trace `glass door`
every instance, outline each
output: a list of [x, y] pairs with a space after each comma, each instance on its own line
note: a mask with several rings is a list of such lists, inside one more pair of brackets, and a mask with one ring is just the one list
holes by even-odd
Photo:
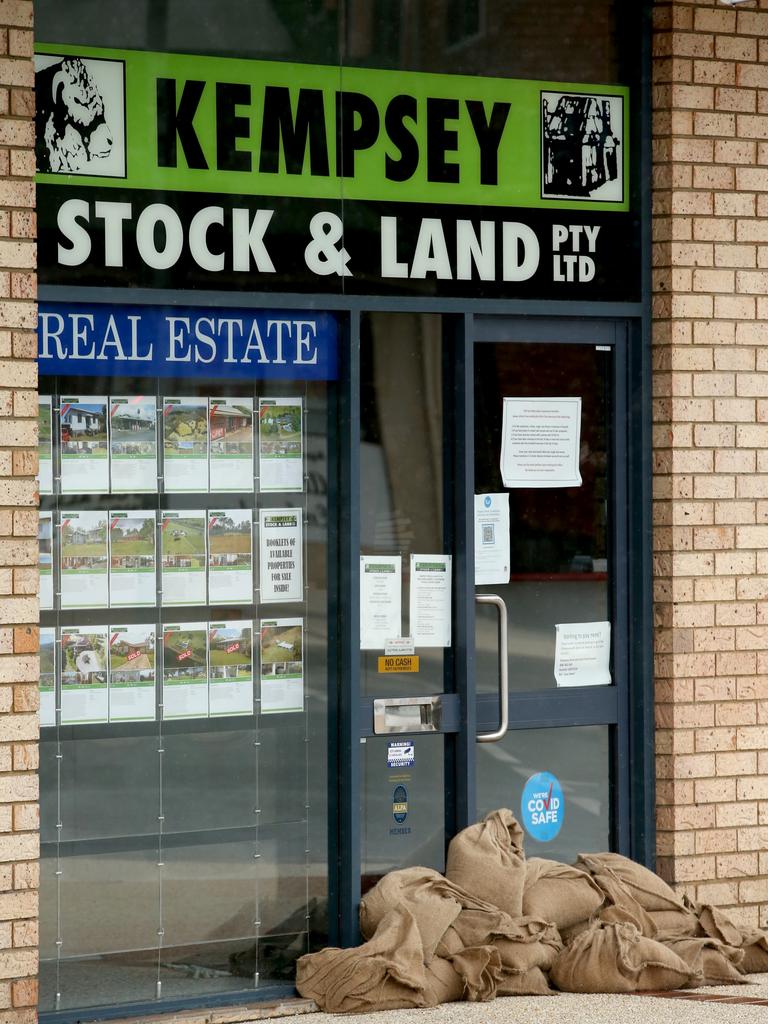
[[626, 492], [625, 329], [616, 323], [579, 321], [566, 323], [477, 319], [473, 349], [474, 409], [474, 469], [475, 523], [475, 654], [477, 719], [476, 810], [478, 817], [497, 807], [510, 806], [525, 828], [527, 854], [571, 862], [579, 852], [624, 848], [627, 834], [622, 801], [625, 737], [623, 710], [627, 685], [625, 596], [626, 588]]

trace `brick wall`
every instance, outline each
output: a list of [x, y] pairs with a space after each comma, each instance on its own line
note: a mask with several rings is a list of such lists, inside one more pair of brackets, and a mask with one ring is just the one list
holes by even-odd
[[768, 205], [768, 0], [735, 10], [712, 1], [657, 3], [654, 8], [654, 402], [656, 685], [659, 870], [696, 898], [736, 909], [735, 916], [751, 924], [768, 926]]
[[0, 1024], [24, 1024], [35, 1020], [37, 996], [38, 783], [37, 590], [37, 421], [35, 303], [34, 124], [32, 0], [0, 0]]

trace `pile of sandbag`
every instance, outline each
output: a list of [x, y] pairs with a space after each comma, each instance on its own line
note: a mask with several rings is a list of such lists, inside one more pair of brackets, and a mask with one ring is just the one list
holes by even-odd
[[655, 873], [615, 853], [581, 854], [573, 866], [524, 855], [522, 830], [510, 810], [500, 809], [456, 836], [449, 847], [445, 877], [430, 868], [408, 868], [387, 874], [361, 901], [360, 924], [365, 943], [354, 949], [328, 948], [298, 959], [296, 988], [325, 1011], [342, 1013], [429, 1006], [460, 1000], [487, 1001], [501, 995], [527, 994], [550, 995], [557, 991], [589, 993], [656, 991], [743, 982], [745, 973], [768, 972], [768, 933], [738, 926], [717, 908], [693, 904], [681, 898]]

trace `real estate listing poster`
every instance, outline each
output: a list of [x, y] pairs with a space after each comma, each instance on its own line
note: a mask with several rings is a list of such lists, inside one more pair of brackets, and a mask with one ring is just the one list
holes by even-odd
[[208, 403], [206, 398], [194, 397], [165, 397], [163, 401], [163, 432], [164, 488], [166, 492], [208, 492]]
[[107, 400], [103, 395], [82, 397], [61, 397], [60, 409], [61, 492], [67, 494], [108, 493], [110, 484], [108, 439]]
[[155, 606], [156, 601], [156, 520], [154, 511], [111, 511], [109, 515], [110, 575], [109, 580], [110, 606], [117, 607]]
[[55, 690], [55, 632], [53, 628], [42, 627], [39, 632], [40, 694], [40, 727], [56, 726]]
[[301, 492], [304, 488], [303, 457], [302, 398], [260, 398], [258, 427], [259, 447], [259, 470], [260, 492]]
[[65, 511], [61, 513], [59, 555], [61, 574], [61, 608], [107, 608], [109, 599], [109, 569], [107, 523], [107, 511]]
[[162, 511], [161, 517], [162, 589], [162, 604], [167, 605], [196, 605], [206, 603], [206, 549], [207, 513], [202, 510], [184, 511]]
[[167, 624], [163, 626], [163, 670], [162, 687], [163, 719], [171, 719], [208, 717], [208, 685], [207, 642], [208, 626], [206, 622]]
[[282, 618], [260, 621], [260, 709], [262, 713], [299, 712], [304, 710], [303, 662], [303, 620], [299, 618]]
[[53, 514], [49, 512], [40, 512], [38, 524], [39, 558], [39, 601], [41, 610], [51, 610], [54, 606], [53, 568]]
[[301, 601], [303, 596], [302, 545], [303, 524], [301, 509], [260, 509], [260, 599], [262, 603]]
[[104, 626], [82, 626], [77, 628], [64, 626], [61, 631], [61, 725], [69, 725], [107, 722], [109, 713], [107, 675], [108, 628]]
[[157, 464], [156, 406], [154, 397], [143, 396], [123, 397], [110, 397], [109, 403], [110, 419], [110, 460], [111, 488], [113, 493], [155, 493], [158, 487]]
[[254, 709], [253, 702], [253, 673], [252, 628], [250, 622], [235, 620], [209, 624], [209, 712], [211, 717], [219, 716], [252, 714]]
[[40, 395], [38, 399], [38, 416], [39, 458], [38, 478], [40, 494], [53, 494], [52, 435], [52, 396]]
[[211, 510], [208, 514], [208, 531], [209, 603], [253, 603], [253, 518], [251, 509]]
[[153, 625], [112, 625], [109, 629], [109, 722], [154, 720], [156, 708], [155, 687], [156, 680], [155, 629]]
[[253, 398], [210, 397], [209, 404], [210, 471], [210, 490], [214, 492], [235, 491], [250, 492], [254, 491], [253, 428]]

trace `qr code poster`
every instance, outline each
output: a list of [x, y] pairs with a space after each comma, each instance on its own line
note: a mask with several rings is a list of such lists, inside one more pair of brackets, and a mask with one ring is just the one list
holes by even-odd
[[624, 100], [622, 96], [542, 91], [541, 97], [542, 176], [540, 196], [544, 199], [575, 199], [602, 202], [622, 202], [624, 197], [623, 164], [623, 144]]
[[486, 524], [482, 526], [482, 543], [485, 545], [493, 545], [495, 542], [495, 528], [493, 524]]

